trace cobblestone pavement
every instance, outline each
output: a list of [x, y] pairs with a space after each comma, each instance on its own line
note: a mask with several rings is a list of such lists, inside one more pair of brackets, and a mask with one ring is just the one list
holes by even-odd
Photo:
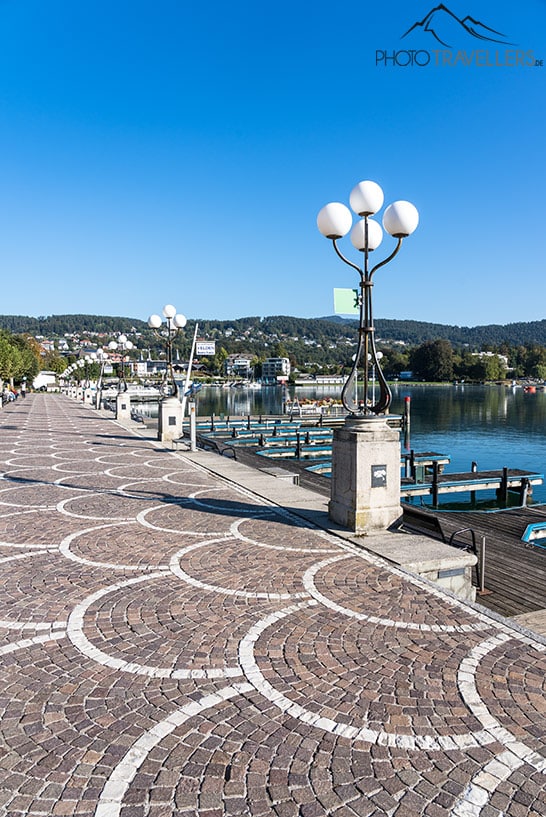
[[130, 431], [61, 395], [30, 395], [0, 412], [0, 679], [0, 815], [85, 815], [97, 817], [242, 817], [367, 817], [373, 815], [445, 817], [523, 817], [546, 814], [546, 648], [543, 642], [399, 572], [332, 535], [311, 528], [301, 520]]

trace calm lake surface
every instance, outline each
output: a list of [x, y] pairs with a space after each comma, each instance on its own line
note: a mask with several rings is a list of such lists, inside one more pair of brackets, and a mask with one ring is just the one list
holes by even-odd
[[[416, 384], [399, 384], [392, 387], [393, 397], [392, 414], [403, 414], [405, 397], [411, 397], [411, 439], [402, 442], [402, 446], [416, 451], [434, 451], [451, 456], [451, 462], [446, 471], [457, 472], [470, 470], [472, 461], [477, 462], [479, 470], [500, 469], [504, 467], [525, 469], [542, 474], [546, 474], [546, 392], [527, 393], [521, 388], [514, 389], [501, 386], [458, 385], [424, 386]], [[277, 413], [282, 412], [282, 387], [274, 387], [252, 390], [234, 388], [224, 389], [205, 387], [198, 393], [197, 412], [202, 415], [237, 415]], [[329, 396], [340, 397], [341, 387], [323, 386], [296, 389], [298, 398], [322, 399]], [[534, 501], [546, 502], [546, 485], [534, 487]]]

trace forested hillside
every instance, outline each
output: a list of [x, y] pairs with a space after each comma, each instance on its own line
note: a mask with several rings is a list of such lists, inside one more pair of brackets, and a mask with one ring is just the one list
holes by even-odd
[[[417, 345], [430, 340], [447, 339], [456, 347], [468, 346], [477, 349], [505, 344], [513, 346], [532, 344], [546, 346], [546, 320], [514, 323], [503, 325], [494, 324], [472, 327], [457, 326], [417, 321], [392, 320], [379, 318], [375, 321], [377, 338], [386, 341], [401, 341], [411, 346]], [[334, 340], [354, 333], [357, 322], [335, 316], [312, 319], [307, 319], [288, 316], [275, 316], [263, 317], [255, 316], [229, 320], [199, 319], [200, 334], [220, 337], [231, 330], [238, 336], [248, 331], [283, 337], [300, 338], [304, 337], [319, 340]], [[107, 333], [139, 331], [147, 330], [146, 322], [135, 318], [86, 315], [59, 315], [36, 317], [0, 315], [0, 328], [15, 333], [28, 333], [33, 335], [54, 336], [84, 332]]]

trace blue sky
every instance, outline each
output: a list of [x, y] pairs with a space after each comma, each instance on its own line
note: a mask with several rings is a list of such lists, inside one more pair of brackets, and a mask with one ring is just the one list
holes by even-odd
[[[447, 0], [446, 5], [459, 19], [468, 15], [505, 35], [510, 45], [477, 40], [457, 26], [446, 29], [449, 49], [424, 30], [401, 36], [438, 4], [432, 2], [340, 3], [249, 2], [245, 0], [201, 4], [170, 0], [77, 0], [0, 0], [0, 261], [2, 272], [0, 314], [42, 315], [73, 313], [119, 315], [144, 319], [170, 302], [192, 319], [281, 314], [311, 317], [333, 314], [333, 287], [356, 287], [355, 274], [338, 260], [316, 227], [316, 214], [327, 201], [347, 201], [355, 183], [368, 178], [383, 186], [386, 202], [407, 198], [419, 208], [421, 224], [392, 263], [377, 273], [373, 299], [375, 316], [469, 325], [545, 319], [545, 182], [546, 66], [508, 65], [520, 49], [527, 61], [546, 60], [546, 0], [503, 5], [479, 0]], [[418, 50], [423, 66], [376, 65], [376, 51], [400, 52]], [[441, 64], [443, 52], [463, 51], [472, 64]], [[374, 261], [389, 253], [393, 240], [387, 235]], [[345, 254], [359, 260], [349, 243]]]

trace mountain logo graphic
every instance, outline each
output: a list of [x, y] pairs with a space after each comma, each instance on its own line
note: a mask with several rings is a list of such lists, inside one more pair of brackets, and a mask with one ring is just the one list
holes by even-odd
[[425, 32], [441, 44], [448, 48], [452, 47], [449, 41], [460, 41], [462, 36], [466, 40], [470, 37], [475, 39], [508, 45], [516, 45], [508, 42], [505, 35], [468, 15], [461, 19], [448, 9], [443, 3], [442, 3], [435, 7], [420, 21], [416, 22], [402, 35], [402, 39], [413, 32]]

